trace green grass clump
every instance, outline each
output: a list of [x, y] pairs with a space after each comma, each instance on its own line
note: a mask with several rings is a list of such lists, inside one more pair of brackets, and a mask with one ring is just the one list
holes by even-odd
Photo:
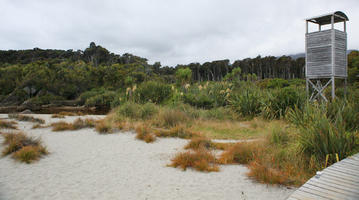
[[177, 126], [178, 125], [188, 122], [190, 119], [185, 113], [179, 110], [171, 109], [164, 109], [160, 111], [158, 115], [155, 123], [160, 126], [168, 128]]
[[[327, 155], [333, 155], [338, 154], [340, 160], [359, 151], [359, 139], [357, 130], [353, 130], [353, 126], [347, 124], [348, 122], [352, 123], [352, 119], [348, 119], [345, 115], [350, 115], [346, 112], [352, 112], [348, 109], [337, 109], [336, 111], [327, 109], [327, 105], [322, 104], [320, 105], [314, 105], [308, 104], [302, 109], [296, 108], [289, 111], [288, 114], [288, 119], [299, 128], [298, 140], [302, 151], [309, 157], [314, 156], [318, 163], [323, 163]], [[335, 157], [331, 156], [330, 162], [335, 162]]]

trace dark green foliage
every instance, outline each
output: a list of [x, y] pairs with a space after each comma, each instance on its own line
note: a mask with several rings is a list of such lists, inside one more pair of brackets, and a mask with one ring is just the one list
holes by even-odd
[[[299, 134], [299, 143], [302, 150], [308, 157], [314, 156], [315, 159], [321, 163], [324, 163], [326, 155], [330, 154], [332, 156], [330, 162], [334, 162], [334, 155], [338, 154], [339, 158], [342, 159], [354, 153], [359, 151], [359, 147], [358, 132], [354, 131], [359, 121], [354, 122], [351, 118], [353, 115], [349, 109], [345, 109], [341, 106], [337, 107], [339, 105], [332, 105], [337, 108], [327, 108], [326, 104], [318, 105], [307, 104], [304, 108], [300, 109], [296, 108], [292, 109], [288, 112], [288, 119], [300, 129]], [[358, 119], [356, 115], [356, 120]]]
[[60, 96], [56, 96], [51, 94], [46, 94], [41, 96], [37, 96], [35, 97], [30, 99], [29, 102], [36, 105], [43, 105], [53, 103], [54, 101], [63, 100], [64, 100], [64, 98]]
[[294, 108], [296, 106], [300, 108], [301, 108], [304, 102], [306, 101], [305, 94], [304, 90], [302, 90], [298, 88], [286, 87], [286, 88], [270, 90], [267, 92], [267, 96], [263, 102], [262, 113], [264, 117], [269, 119], [278, 118], [285, 116], [286, 111], [290, 108]]
[[158, 104], [163, 103], [163, 102], [171, 97], [172, 90], [170, 85], [159, 82], [151, 81], [150, 81], [142, 83], [134, 92], [135, 101], [139, 103], [153, 102]]
[[196, 107], [201, 108], [209, 109], [213, 107], [214, 101], [215, 100], [211, 99], [208, 95], [202, 93], [198, 94], [196, 94], [188, 93], [183, 96], [184, 103], [186, 103]]
[[253, 117], [257, 115], [261, 112], [261, 95], [259, 89], [254, 86], [253, 86], [247, 85], [249, 86], [245, 86], [242, 88], [237, 92], [231, 95], [230, 103], [233, 110], [238, 113], [241, 117]]
[[115, 109], [116, 114], [119, 119], [125, 118], [136, 119], [149, 119], [158, 113], [159, 109], [157, 108], [159, 107], [152, 103], [147, 103], [143, 105], [130, 102], [126, 102]]
[[116, 96], [116, 92], [112, 91], [106, 91], [106, 92], [99, 94], [98, 94], [87, 99], [85, 103], [86, 106], [106, 107], [109, 108], [111, 107], [111, 104], [114, 100]]

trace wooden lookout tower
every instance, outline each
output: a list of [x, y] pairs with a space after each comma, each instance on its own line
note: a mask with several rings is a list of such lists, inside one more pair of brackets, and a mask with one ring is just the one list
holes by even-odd
[[[350, 19], [342, 12], [338, 11], [331, 13], [306, 19], [306, 27], [305, 42], [306, 58], [305, 56], [306, 63], [305, 67], [306, 77], [306, 87], [307, 95], [311, 101], [312, 100], [322, 98], [326, 101], [328, 100], [323, 93], [324, 89], [331, 84], [331, 95], [334, 100], [335, 96], [335, 78], [344, 79], [346, 86], [347, 76], [347, 57], [346, 53], [347, 49], [347, 43], [346, 22]], [[309, 22], [318, 25], [318, 31], [309, 32]], [[339, 30], [334, 27], [336, 23], [340, 23], [343, 22], [343, 30]], [[325, 30], [321, 30], [326, 25], [331, 27]], [[323, 86], [321, 81], [325, 81]], [[309, 92], [311, 93], [309, 97]]]

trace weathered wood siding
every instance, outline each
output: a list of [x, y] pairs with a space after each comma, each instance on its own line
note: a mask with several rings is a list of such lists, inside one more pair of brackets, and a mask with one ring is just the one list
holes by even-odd
[[346, 77], [347, 75], [347, 55], [346, 57], [347, 43], [346, 45], [347, 38], [346, 33], [338, 30], [335, 30], [335, 76], [337, 76]]
[[[306, 34], [306, 39], [307, 55], [307, 73], [306, 73], [308, 77], [329, 77], [333, 75], [342, 77], [346, 75], [346, 33], [338, 30], [334, 30], [335, 38], [334, 42], [332, 39], [332, 31], [330, 28], [329, 30], [314, 32]], [[332, 56], [332, 48], [334, 44], [335, 65], [333, 73]]]

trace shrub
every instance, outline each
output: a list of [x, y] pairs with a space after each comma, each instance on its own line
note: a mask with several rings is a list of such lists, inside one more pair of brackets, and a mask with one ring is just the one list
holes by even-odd
[[140, 118], [140, 109], [141, 109], [139, 104], [131, 103], [132, 102], [128, 102], [118, 107], [115, 111], [117, 115], [117, 117], [121, 118], [126, 117], [133, 119], [137, 119]]
[[37, 105], [44, 105], [52, 103], [55, 101], [64, 100], [64, 98], [63, 97], [50, 94], [44, 94], [46, 95], [38, 96], [37, 96], [28, 100], [30, 104], [31, 103]]
[[184, 123], [188, 121], [189, 119], [187, 115], [183, 112], [178, 110], [170, 109], [164, 109], [159, 112], [159, 116], [158, 114], [156, 121], [157, 120], [156, 124], [161, 126], [168, 127], [173, 127], [182, 123]]
[[215, 147], [214, 143], [209, 139], [201, 137], [197, 137], [199, 138], [192, 138], [189, 143], [185, 146], [185, 149], [194, 149], [194, 150], [202, 148], [209, 149], [214, 149]]
[[282, 145], [287, 143], [289, 140], [289, 136], [285, 128], [282, 128], [278, 126], [275, 126], [273, 129], [269, 139], [272, 144]]
[[[340, 109], [335, 112], [327, 110], [326, 105], [312, 105], [308, 104], [302, 109], [297, 108], [291, 109], [288, 113], [288, 119], [298, 127], [299, 129], [298, 141], [303, 152], [309, 157], [315, 156], [316, 162], [323, 163], [327, 154], [332, 155], [338, 154], [339, 158], [342, 159], [358, 151], [359, 151], [359, 142], [357, 132], [348, 130], [352, 130], [350, 126], [348, 127], [346, 124], [344, 115], [349, 111], [344, 112]], [[331, 162], [335, 162], [334, 158]]]
[[8, 117], [14, 119], [21, 121], [25, 121], [37, 123], [42, 124], [46, 123], [45, 122], [45, 120], [38, 118], [27, 115], [13, 114], [8, 114]]
[[166, 84], [156, 81], [150, 81], [142, 83], [134, 92], [135, 101], [139, 103], [143, 103], [152, 102], [158, 104], [162, 103], [170, 97], [172, 92], [170, 85]]
[[150, 143], [155, 141], [156, 139], [155, 135], [152, 132], [151, 134], [151, 129], [146, 125], [141, 125], [136, 128], [136, 138], [140, 140], [144, 140], [146, 143]]
[[195, 94], [188, 93], [183, 96], [184, 102], [196, 107], [208, 109], [212, 108], [214, 103], [214, 100], [210, 99], [211, 98], [207, 95], [209, 94], [201, 94], [203, 93], [197, 94], [199, 93]]
[[240, 116], [245, 117], [249, 117], [251, 118], [255, 116], [261, 112], [261, 104], [260, 99], [261, 97], [258, 89], [254, 87], [244, 87], [241, 91], [240, 93], [233, 94], [231, 97], [230, 102], [232, 109], [240, 115]]
[[265, 88], [283, 88], [289, 86], [289, 84], [288, 80], [283, 79], [279, 78], [276, 78], [272, 79], [265, 79], [263, 80], [259, 83], [260, 87]]
[[110, 108], [111, 106], [111, 104], [114, 100], [116, 96], [116, 92], [112, 91], [106, 91], [106, 92], [90, 97], [86, 100], [85, 105], [91, 107], [91, 106], [100, 107], [105, 107]]
[[17, 123], [13, 121], [6, 121], [0, 120], [0, 130], [1, 128], [8, 129], [17, 129], [16, 123], [17, 125]]
[[140, 114], [141, 119], [148, 119], [152, 117], [156, 114], [158, 113], [158, 109], [155, 104], [151, 103], [147, 103], [142, 106], [141, 105]]
[[213, 153], [203, 149], [200, 149], [193, 152], [189, 151], [185, 152], [181, 152], [175, 155], [176, 156], [172, 159], [172, 163], [168, 166], [175, 167], [179, 167], [185, 170], [189, 167], [196, 169], [194, 170], [211, 172], [215, 171], [219, 171], [219, 167], [216, 163], [216, 159]]
[[303, 90], [287, 87], [286, 88], [280, 89], [270, 90], [272, 91], [267, 92], [267, 96], [264, 102], [263, 101], [262, 113], [264, 117], [269, 119], [278, 118], [284, 117], [286, 112], [288, 108], [293, 108], [296, 106], [300, 108], [301, 108], [303, 104], [306, 100], [305, 99], [305, 94]]

